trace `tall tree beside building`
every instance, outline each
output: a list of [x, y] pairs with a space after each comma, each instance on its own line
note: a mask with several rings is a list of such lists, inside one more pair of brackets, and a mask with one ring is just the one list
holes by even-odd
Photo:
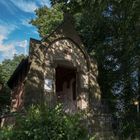
[[[134, 121], [132, 116], [127, 118], [130, 114], [136, 115], [132, 103], [133, 99], [138, 95], [139, 84], [138, 80], [138, 73], [140, 58], [140, 15], [139, 11], [140, 7], [140, 1], [138, 0], [101, 0], [90, 0], [92, 1], [84, 0], [51, 0], [52, 7], [50, 8], [45, 7], [39, 8], [36, 12], [37, 17], [30, 22], [37, 27], [39, 32], [42, 37], [50, 33], [62, 21], [63, 17], [63, 12], [69, 12], [74, 18], [75, 26], [85, 45], [88, 52], [92, 57], [96, 57], [98, 62], [99, 72], [99, 78], [98, 78], [102, 93], [102, 97], [106, 99], [110, 107], [114, 113], [114, 115], [119, 114], [119, 118], [120, 117], [128, 119], [126, 123]], [[128, 127], [127, 135], [131, 131]]]

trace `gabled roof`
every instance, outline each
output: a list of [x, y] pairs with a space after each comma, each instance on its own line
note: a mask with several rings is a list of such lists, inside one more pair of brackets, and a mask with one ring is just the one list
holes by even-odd
[[[59, 39], [60, 38], [69, 38], [74, 41], [74, 42], [80, 46], [84, 49], [85, 49], [83, 44], [79, 36], [74, 27], [74, 21], [71, 15], [67, 13], [64, 14], [64, 19], [61, 24], [56, 27], [49, 35], [47, 35], [40, 40], [35, 39], [31, 38], [30, 41], [31, 41], [30, 44], [32, 43], [35, 44], [33, 43], [37, 44], [35, 43], [41, 44], [45, 44], [45, 46], [47, 46], [46, 44], [49, 44], [55, 40]], [[32, 47], [31, 45], [30, 47]]]
[[12, 89], [19, 84], [19, 83], [24, 81], [26, 76], [27, 76], [28, 72], [30, 68], [31, 63], [30, 61], [33, 53], [34, 54], [39, 48], [40, 50], [40, 46], [45, 47], [43, 48], [49, 47], [50, 44], [54, 41], [59, 39], [66, 38], [72, 41], [76, 44], [76, 46], [80, 48], [80, 49], [84, 54], [87, 61], [88, 68], [89, 70], [89, 63], [90, 59], [86, 51], [85, 50], [84, 46], [79, 36], [74, 28], [74, 24], [72, 18], [69, 14], [64, 14], [64, 19], [62, 23], [52, 32], [47, 36], [46, 36], [40, 40], [35, 39], [31, 38], [30, 39], [29, 56], [28, 58], [22, 60], [10, 78], [7, 83], [10, 88]]
[[48, 35], [44, 37], [43, 37], [41, 41], [33, 39], [30, 40], [30, 45], [31, 55], [32, 53], [32, 49], [35, 52], [39, 47], [40, 46], [36, 44], [40, 44], [40, 45], [45, 48], [49, 48], [49, 46], [55, 42], [62, 39], [66, 39], [72, 41], [81, 51], [84, 55], [86, 60], [87, 60], [87, 65], [89, 70], [90, 65], [89, 67], [90, 60], [89, 56], [86, 51], [84, 45], [81, 40], [79, 36], [74, 27], [74, 21], [70, 14], [66, 14], [68, 13], [64, 14], [64, 18], [63, 22], [59, 25], [58, 26], [55, 30]]
[[47, 42], [45, 41], [52, 42], [53, 40], [57, 40], [56, 39], [64, 37], [69, 38], [78, 44], [82, 46], [83, 46], [83, 44], [79, 36], [74, 27], [74, 22], [73, 18], [70, 14], [66, 13], [64, 13], [64, 19], [61, 24], [57, 26], [57, 28], [48, 35], [42, 38], [41, 42]]
[[25, 78], [28, 73], [30, 67], [31, 61], [30, 63], [28, 58], [24, 59], [22, 59], [22, 60], [15, 70], [10, 78], [7, 83], [8, 86], [12, 89], [17, 85], [23, 82], [24, 82]]

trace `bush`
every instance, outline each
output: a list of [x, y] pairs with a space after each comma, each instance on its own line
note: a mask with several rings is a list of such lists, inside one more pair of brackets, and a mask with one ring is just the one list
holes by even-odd
[[2, 140], [87, 140], [88, 138], [88, 131], [86, 127], [84, 126], [83, 120], [83, 116], [81, 113], [75, 114], [67, 114], [63, 112], [61, 105], [57, 105], [56, 107], [51, 109], [46, 106], [42, 105], [44, 106], [33, 106], [28, 110], [26, 115], [25, 116], [21, 115], [16, 116], [16, 125], [14, 126], [9, 126], [5, 128], [2, 129], [0, 133], [1, 133], [0, 138]]

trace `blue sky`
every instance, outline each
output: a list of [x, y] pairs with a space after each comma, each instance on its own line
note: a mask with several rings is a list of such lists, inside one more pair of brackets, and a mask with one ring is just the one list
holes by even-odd
[[10, 59], [12, 58], [14, 54], [28, 54], [29, 42], [30, 37], [34, 38], [39, 39], [39, 35], [36, 28], [28, 23], [29, 21], [35, 17], [35, 14], [34, 10], [42, 6], [47, 5], [49, 8], [50, 6], [49, 0], [0, 0], [0, 63], [5, 59]]

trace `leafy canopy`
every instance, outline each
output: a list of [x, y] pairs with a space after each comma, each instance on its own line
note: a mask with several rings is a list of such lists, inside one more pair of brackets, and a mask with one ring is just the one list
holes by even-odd
[[53, 31], [62, 21], [63, 18], [62, 9], [63, 4], [58, 4], [53, 7], [49, 8], [48, 8], [45, 6], [37, 10], [36, 11], [37, 18], [32, 20], [31, 19], [31, 23], [37, 27], [38, 31], [39, 32], [41, 37], [48, 35], [49, 35], [49, 33]]
[[[102, 98], [104, 98], [108, 104], [114, 115], [121, 118], [124, 126], [128, 126], [129, 122], [133, 122], [137, 125], [135, 117], [129, 117], [135, 115], [136, 117], [136, 111], [132, 103], [134, 99], [140, 99], [140, 35], [140, 16], [139, 12], [140, 6], [140, 0], [90, 0], [50, 0], [52, 5], [50, 9], [45, 7], [41, 8], [36, 11], [37, 17], [31, 23], [37, 27], [39, 32], [41, 36], [48, 34], [62, 21], [63, 17], [63, 11], [71, 13], [75, 20], [75, 27], [82, 39], [85, 45], [86, 49], [91, 56], [96, 58], [98, 62], [99, 74], [98, 80], [102, 93]], [[127, 130], [127, 136], [133, 133], [129, 127], [125, 127]], [[41, 10], [46, 12], [42, 12], [40, 16], [38, 14]], [[55, 21], [54, 17], [58, 17]], [[134, 129], [134, 125], [129, 125], [132, 126]], [[61, 14], [61, 18], [59, 17]]]

